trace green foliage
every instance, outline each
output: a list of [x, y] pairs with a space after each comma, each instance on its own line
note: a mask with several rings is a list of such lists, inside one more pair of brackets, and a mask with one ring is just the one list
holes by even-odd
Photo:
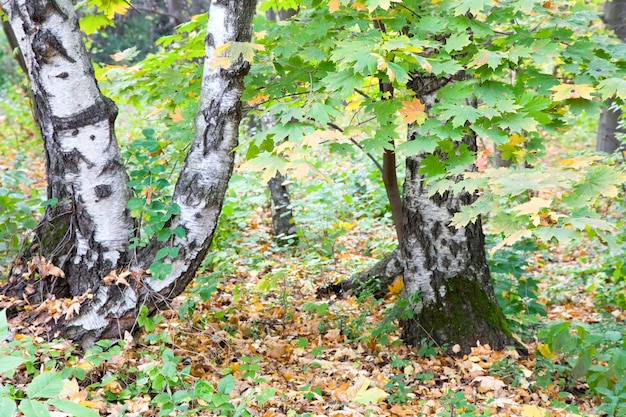
[[515, 244], [508, 248], [503, 248], [488, 259], [491, 273], [494, 280], [494, 290], [500, 305], [509, 320], [519, 321], [526, 325], [537, 322], [539, 316], [546, 316], [545, 307], [538, 301], [538, 289], [539, 279], [529, 275], [526, 271], [529, 255], [539, 249], [533, 240], [525, 240]]
[[36, 224], [36, 216], [41, 210], [41, 200], [37, 188], [31, 188], [33, 182], [27, 175], [22, 165], [24, 156], [17, 154], [12, 169], [0, 171], [0, 267], [9, 264], [20, 248], [24, 234], [30, 229], [34, 228]]
[[592, 392], [602, 395], [604, 404], [598, 409], [611, 415], [622, 415], [626, 405], [626, 347], [623, 329], [618, 327], [594, 326], [582, 323], [566, 322], [557, 322], [544, 327], [539, 336], [545, 340], [545, 344], [540, 344], [538, 350], [541, 355], [556, 364], [561, 364], [560, 368], [551, 367], [565, 377], [574, 381], [578, 379], [584, 379]]

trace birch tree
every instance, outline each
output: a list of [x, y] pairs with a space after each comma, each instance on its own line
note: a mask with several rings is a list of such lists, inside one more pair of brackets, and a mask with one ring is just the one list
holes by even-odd
[[122, 337], [125, 330], [133, 330], [140, 307], [144, 305], [152, 311], [166, 304], [183, 290], [192, 279], [211, 243], [233, 166], [233, 151], [238, 141], [238, 127], [241, 116], [240, 98], [249, 64], [240, 56], [231, 56], [226, 44], [233, 42], [249, 42], [251, 37], [251, 21], [255, 11], [255, 0], [212, 0], [205, 46], [204, 71], [193, 140], [174, 192], [168, 225], [172, 231], [171, 238], [164, 241], [154, 239], [145, 248], [130, 250], [129, 243], [137, 227], [127, 207], [131, 194], [115, 135], [114, 125], [118, 110], [115, 104], [100, 92], [71, 0], [34, 1], [18, 0], [2, 0], [0, 4], [15, 34], [25, 60], [32, 90], [36, 120], [41, 128], [45, 150], [48, 205], [35, 231], [14, 263], [2, 292], [13, 299], [16, 309], [24, 300], [39, 302], [55, 297], [73, 297], [82, 301], [80, 313], [55, 325], [53, 335], [61, 334], [87, 345], [106, 337]]

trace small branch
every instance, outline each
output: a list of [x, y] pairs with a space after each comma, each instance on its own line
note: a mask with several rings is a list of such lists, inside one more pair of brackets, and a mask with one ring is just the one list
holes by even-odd
[[[379, 162], [373, 157], [373, 155], [368, 152], [365, 151], [363, 146], [356, 141], [356, 140], [351, 137], [348, 137], [348, 139], [351, 142], [367, 155], [370, 160], [374, 163], [381, 173], [383, 172], [383, 168]], [[335, 124], [331, 122], [328, 122], [327, 125], [332, 128], [342, 133], [344, 133], [344, 129], [341, 128]]]

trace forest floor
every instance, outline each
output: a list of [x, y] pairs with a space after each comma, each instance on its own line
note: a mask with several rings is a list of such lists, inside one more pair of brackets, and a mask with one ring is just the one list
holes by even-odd
[[[575, 248], [548, 246], [522, 254], [521, 281], [538, 281], [538, 293], [516, 300], [523, 309], [510, 317], [513, 332], [528, 347], [528, 357], [514, 350], [494, 351], [487, 345], [477, 345], [470, 354], [458, 357], [443, 354], [441, 347], [427, 343], [419, 349], [402, 345], [394, 308], [402, 290], [401, 280], [396, 280], [382, 300], [366, 294], [317, 298], [318, 287], [342, 280], [379, 260], [393, 247], [392, 228], [388, 217], [351, 217], [330, 219], [323, 240], [303, 233], [299, 247], [279, 247], [271, 242], [270, 215], [264, 195], [232, 194], [215, 243], [197, 283], [153, 320], [143, 318], [141, 334], [118, 346], [103, 345], [85, 355], [68, 341], [47, 342], [42, 325], [50, 316], [28, 323], [11, 321], [13, 356], [21, 345], [32, 364], [31, 370], [21, 367], [16, 374], [0, 376], [0, 384], [15, 386], [14, 398], [21, 397], [36, 370], [59, 371], [66, 377], [65, 398], [97, 411], [102, 416], [158, 416], [171, 406], [171, 415], [334, 416], [510, 416], [543, 417], [596, 415], [602, 399], [590, 395], [585, 381], [567, 374], [567, 356], [553, 351], [538, 338], [538, 330], [550, 322], [573, 321], [592, 324], [607, 323], [623, 328], [624, 312], [616, 307], [603, 307], [597, 304], [589, 271], [596, 271], [601, 249], [596, 254], [593, 244]], [[546, 307], [543, 317], [529, 307], [533, 302]], [[5, 154], [0, 166], [9, 170], [13, 156]], [[34, 176], [30, 187], [42, 187], [42, 176]], [[0, 357], [7, 352], [7, 344], [0, 344]], [[247, 200], [248, 210], [237, 207]], [[69, 415], [55, 410], [55, 417]], [[236, 184], [247, 181], [241, 176]]]
[[[232, 406], [243, 406], [254, 416], [447, 416], [490, 415], [527, 417], [592, 415], [600, 400], [586, 395], [586, 384], [553, 373], [554, 366], [565, 359], [542, 349], [532, 335], [540, 320], [574, 320], [593, 323], [601, 320], [606, 311], [597, 310], [591, 293], [566, 281], [562, 267], [569, 264], [581, 269], [580, 259], [593, 263], [593, 257], [584, 252], [553, 248], [533, 257], [526, 268], [528, 276], [540, 277], [545, 294], [539, 300], [547, 304], [547, 318], [520, 316], [526, 322], [514, 327], [526, 329], [520, 336], [531, 354], [524, 358], [514, 350], [498, 352], [485, 345], [477, 345], [468, 356], [455, 357], [442, 354], [437, 346], [427, 345], [418, 350], [400, 343], [397, 323], [387, 318], [401, 291], [401, 281], [396, 281], [382, 301], [372, 297], [316, 298], [318, 286], [346, 277], [355, 272], [354, 265], [367, 265], [363, 243], [368, 237], [357, 227], [346, 227], [346, 233], [335, 241], [343, 249], [321, 265], [307, 266], [298, 251], [271, 245], [267, 208], [259, 208], [248, 220], [241, 241], [253, 234], [266, 237], [255, 239], [256, 245], [245, 250], [260, 253], [265, 262], [263, 268], [253, 267], [245, 255], [234, 258], [231, 272], [223, 275], [212, 296], [204, 303], [195, 296], [195, 308], [182, 318], [180, 309], [188, 307], [189, 293], [177, 298], [169, 310], [161, 311], [163, 320], [150, 332], [129, 340], [125, 347], [96, 361], [67, 356], [68, 342], [46, 344], [42, 335], [34, 339], [41, 366], [54, 357], [58, 368], [75, 368], [83, 370], [71, 398], [107, 416], [145, 416], [160, 415], [154, 399], [158, 392], [153, 376], [145, 379], [143, 389], [137, 386], [145, 369], [160, 369], [169, 363], [176, 364], [179, 379], [173, 378], [166, 385], [166, 390], [193, 390], [201, 379], [216, 387], [227, 382], [232, 385], [226, 391]], [[180, 402], [174, 415], [181, 415], [186, 404], [200, 415], [235, 415], [223, 405], [208, 407], [203, 400]], [[34, 322], [26, 328], [14, 322], [12, 326], [17, 335], [37, 332]], [[547, 299], [556, 287], [564, 289], [554, 303]], [[19, 385], [27, 382], [17, 373], [14, 382]], [[613, 317], [624, 319], [622, 312], [613, 310]]]

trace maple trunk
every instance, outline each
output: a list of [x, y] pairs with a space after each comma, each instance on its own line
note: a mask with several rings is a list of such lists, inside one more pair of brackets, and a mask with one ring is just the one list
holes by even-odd
[[[619, 128], [619, 123], [622, 113], [620, 109], [612, 107], [612, 101], [608, 100], [601, 113], [597, 134], [596, 150], [601, 152], [612, 153], [618, 149], [620, 145], [620, 140], [616, 137], [616, 133], [625, 133], [624, 130]], [[622, 42], [626, 41], [626, 0], [616, 0], [614, 1], [608, 1], [604, 3], [603, 12], [603, 19], [610, 30], [613, 30], [616, 35]]]
[[[249, 64], [240, 57], [231, 57], [231, 65], [227, 70], [209, 63], [215, 48], [230, 42], [248, 42], [251, 37], [251, 19], [255, 12], [255, 0], [213, 0], [209, 19], [203, 80], [194, 137], [172, 199], [180, 208], [179, 214], [171, 219], [171, 228], [181, 227], [186, 235], [167, 242], [153, 242], [131, 258], [129, 240], [136, 225], [126, 207], [131, 192], [127, 187], [128, 178], [123, 166], [114, 132], [114, 123], [117, 113], [116, 105], [100, 93], [71, 1], [37, 2], [22, 0], [1, 0], [2, 6], [16, 35], [27, 65], [34, 99], [35, 115], [42, 131], [45, 149], [49, 199], [57, 202], [47, 207], [33, 237], [16, 260], [2, 291], [18, 305], [24, 297], [34, 302], [55, 297], [75, 297], [90, 292], [92, 297], [83, 304], [78, 315], [66, 321], [60, 320], [51, 336], [61, 335], [89, 345], [98, 339], [122, 337], [125, 330], [134, 330], [139, 308], [144, 304], [152, 311], [166, 304], [183, 290], [192, 279], [207, 251], [215, 229], [232, 169], [241, 111], [240, 98]], [[145, 271], [156, 258], [156, 253], [165, 245], [178, 248], [178, 257], [165, 259], [172, 269], [163, 279], [156, 279]], [[66, 276], [36, 276], [26, 265], [37, 256], [44, 257], [61, 267]], [[132, 273], [129, 285], [102, 281], [112, 271]]]
[[[462, 205], [471, 204], [475, 197], [468, 193], [453, 194], [449, 191], [429, 197], [423, 176], [418, 173], [420, 166], [420, 156], [407, 157], [406, 176], [404, 187], [404, 238], [402, 248], [404, 263], [404, 290], [415, 316], [403, 322], [403, 338], [407, 343], [418, 346], [424, 343], [434, 343], [439, 346], [459, 344], [461, 352], [466, 353], [478, 343], [489, 344], [495, 349], [501, 349], [514, 344], [503, 313], [496, 300], [484, 247], [484, 236], [480, 219], [462, 228], [457, 229], [450, 225], [453, 215], [459, 211]], [[471, 149], [476, 150], [476, 136], [469, 136], [464, 139]]]

